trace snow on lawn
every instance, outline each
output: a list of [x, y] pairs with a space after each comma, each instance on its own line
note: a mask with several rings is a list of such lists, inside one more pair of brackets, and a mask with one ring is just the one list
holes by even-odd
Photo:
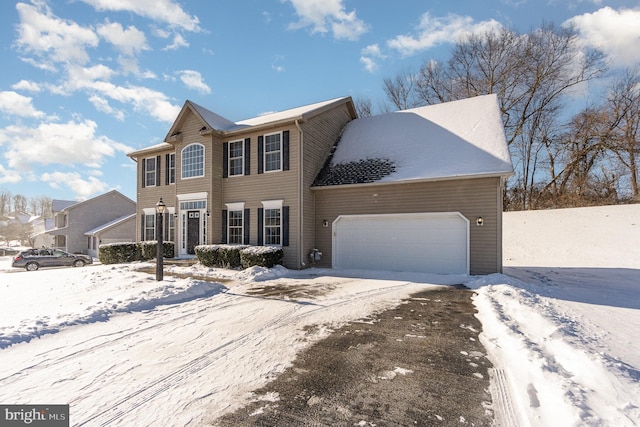
[[492, 393], [499, 417], [504, 425], [559, 426], [640, 426], [640, 344], [637, 339], [640, 325], [640, 205], [619, 206], [506, 213], [504, 217], [504, 233], [505, 275], [492, 275], [476, 278], [466, 284], [478, 292], [474, 300], [483, 328], [481, 338], [496, 369], [492, 378]]
[[[322, 338], [339, 325], [391, 307], [409, 295], [435, 285], [464, 283], [478, 292], [474, 299], [483, 328], [481, 338], [495, 367], [492, 373], [492, 393], [497, 418], [503, 425], [540, 426], [640, 426], [640, 344], [637, 339], [640, 322], [640, 205], [565, 210], [505, 213], [504, 218], [505, 273], [477, 277], [312, 269], [298, 272], [279, 268], [236, 271], [200, 267], [165, 267], [165, 281], [156, 282], [154, 276], [137, 269], [154, 267], [152, 263], [49, 269], [31, 272], [9, 268], [9, 258], [0, 258], [0, 403], [69, 403], [71, 408], [71, 425], [200, 426], [258, 396], [250, 394], [286, 369], [302, 349]], [[281, 291], [289, 292], [288, 299], [270, 296]]]

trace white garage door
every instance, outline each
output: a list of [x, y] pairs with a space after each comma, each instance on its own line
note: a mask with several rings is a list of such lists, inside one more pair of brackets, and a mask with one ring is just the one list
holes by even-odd
[[338, 217], [333, 224], [333, 239], [332, 262], [334, 268], [423, 272], [445, 274], [468, 274], [469, 270], [468, 232], [469, 226], [468, 220], [458, 212], [448, 213], [385, 214], [377, 215], [348, 215]]

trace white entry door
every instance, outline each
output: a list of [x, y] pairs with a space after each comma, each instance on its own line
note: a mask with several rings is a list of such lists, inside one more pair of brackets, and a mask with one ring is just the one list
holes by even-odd
[[383, 214], [339, 216], [333, 223], [332, 264], [334, 268], [403, 271], [445, 274], [469, 274], [469, 222], [464, 216], [457, 212], [440, 213]]

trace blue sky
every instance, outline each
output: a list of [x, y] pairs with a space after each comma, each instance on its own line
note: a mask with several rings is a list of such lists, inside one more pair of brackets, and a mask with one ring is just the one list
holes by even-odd
[[545, 22], [574, 23], [586, 45], [598, 46], [605, 51], [614, 68], [640, 64], [640, 2], [627, 0], [459, 0], [455, 1], [379, 0], [27, 0], [0, 2], [0, 34], [3, 59], [0, 77], [0, 188], [31, 198], [45, 196], [55, 199], [84, 200], [114, 189], [135, 200], [135, 163], [125, 155], [130, 151], [161, 142], [187, 98], [233, 121], [342, 96], [371, 99], [374, 108], [385, 100], [382, 80], [407, 70], [415, 70], [427, 59], [446, 59], [453, 40], [461, 34], [506, 26], [525, 33]]

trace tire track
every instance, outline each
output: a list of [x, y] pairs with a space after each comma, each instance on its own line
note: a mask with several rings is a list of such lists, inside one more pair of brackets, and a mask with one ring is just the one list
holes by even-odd
[[[228, 356], [258, 336], [280, 324], [286, 324], [312, 315], [319, 311], [351, 304], [359, 299], [384, 295], [404, 286], [412, 282], [404, 282], [400, 284], [380, 289], [366, 290], [354, 293], [347, 300], [334, 298], [326, 301], [330, 303], [323, 305], [295, 304], [285, 313], [279, 315], [239, 337], [224, 343], [204, 353], [188, 362], [169, 374], [162, 377], [126, 396], [107, 408], [73, 426], [79, 427], [89, 425], [95, 425], [106, 426], [120, 419], [127, 414], [141, 407], [166, 391], [177, 386], [192, 375], [210, 366], [220, 359]], [[238, 298], [247, 297], [253, 300], [256, 296], [239, 294], [232, 294]], [[80, 398], [70, 402], [71, 406], [84, 399]], [[355, 280], [342, 283], [342, 285], [355, 282]], [[302, 307], [306, 308], [305, 312], [300, 312]], [[290, 301], [282, 300], [290, 305]]]

